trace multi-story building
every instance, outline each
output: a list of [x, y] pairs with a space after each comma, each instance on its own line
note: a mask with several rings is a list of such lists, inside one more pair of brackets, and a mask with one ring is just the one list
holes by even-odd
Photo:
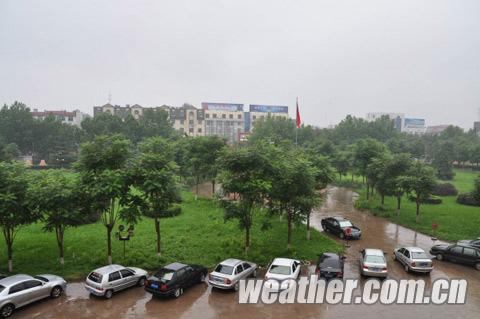
[[243, 111], [243, 104], [216, 103], [202, 102], [202, 108], [205, 113], [205, 136], [219, 136], [225, 138], [230, 143], [238, 142], [241, 134], [245, 132], [245, 115]]
[[405, 118], [404, 121], [404, 126], [401, 131], [409, 134], [420, 135], [425, 133], [426, 131], [425, 119], [411, 118]]
[[370, 112], [372, 113], [367, 113], [366, 120], [369, 121], [374, 121], [383, 117], [386, 116], [394, 122], [394, 128], [401, 132], [405, 124], [405, 114], [403, 113], [398, 113], [378, 112]]
[[83, 120], [91, 116], [90, 115], [79, 110], [75, 110], [70, 112], [65, 110], [58, 111], [50, 110], [38, 111], [38, 109], [33, 109], [32, 114], [33, 118], [42, 120], [48, 117], [54, 117], [55, 119], [67, 124], [74, 125], [80, 127]]
[[185, 135], [194, 137], [199, 136], [204, 136], [205, 134], [204, 124], [205, 118], [205, 114], [204, 110], [198, 109], [189, 104], [185, 104], [181, 107], [167, 107], [163, 106], [159, 108], [162, 108], [168, 110], [170, 119], [175, 130], [176, 130]]
[[474, 131], [476, 134], [476, 135], [480, 137], [480, 121], [476, 121], [475, 123], [474, 121]]
[[137, 104], [132, 105], [128, 104], [124, 107], [117, 105], [113, 105], [108, 103], [102, 106], [94, 106], [94, 116], [95, 116], [101, 113], [108, 113], [119, 117], [123, 119], [127, 117], [130, 113], [134, 118], [139, 119], [143, 114], [143, 107]]
[[245, 113], [246, 120], [245, 123], [245, 131], [250, 132], [254, 127], [255, 123], [268, 117], [273, 117], [288, 118], [288, 106], [263, 105], [259, 105], [249, 104], [249, 112]]
[[427, 126], [425, 134], [427, 134], [434, 135], [439, 134], [449, 127], [451, 125], [437, 125], [433, 126]]

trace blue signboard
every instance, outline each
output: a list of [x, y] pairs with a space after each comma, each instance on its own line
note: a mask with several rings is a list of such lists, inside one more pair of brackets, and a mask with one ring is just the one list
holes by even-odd
[[266, 105], [252, 105], [251, 103], [250, 108], [250, 112], [255, 112], [274, 113], [288, 113], [288, 106], [284, 106]]
[[216, 103], [202, 102], [202, 109], [207, 110], [226, 111], [243, 111], [243, 104], [220, 103]]
[[425, 119], [411, 118], [405, 118], [405, 126], [407, 126], [414, 127], [412, 126], [419, 127], [424, 127], [425, 125]]

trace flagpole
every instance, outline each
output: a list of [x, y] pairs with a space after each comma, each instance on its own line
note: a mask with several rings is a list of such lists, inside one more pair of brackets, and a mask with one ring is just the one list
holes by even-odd
[[298, 95], [296, 98], [296, 116], [295, 133], [295, 145], [297, 148], [298, 144], [298, 117], [299, 113], [298, 106]]

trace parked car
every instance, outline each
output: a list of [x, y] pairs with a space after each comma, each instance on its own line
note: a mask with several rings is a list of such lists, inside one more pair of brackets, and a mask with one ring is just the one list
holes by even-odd
[[435, 255], [437, 260], [441, 261], [446, 260], [458, 263], [474, 266], [478, 270], [480, 270], [480, 249], [473, 246], [466, 245], [460, 244], [455, 244], [451, 245], [436, 245], [431, 247], [430, 254]]
[[134, 267], [125, 267], [121, 265], [113, 264], [99, 268], [91, 272], [86, 278], [85, 287], [91, 294], [98, 296], [102, 296], [109, 299], [113, 296], [113, 293], [134, 286], [144, 286], [146, 278], [148, 274], [146, 270]]
[[338, 236], [342, 239], [346, 238], [349, 239], [359, 239], [361, 236], [361, 230], [356, 226], [354, 226], [352, 222], [342, 217], [328, 217], [321, 220], [321, 224], [324, 231], [330, 232]]
[[387, 262], [383, 251], [379, 249], [365, 249], [361, 251], [360, 265], [360, 269], [361, 275], [365, 276], [382, 277], [387, 277], [388, 273]]
[[255, 263], [244, 261], [237, 259], [227, 259], [218, 264], [213, 271], [209, 274], [208, 279], [209, 284], [216, 288], [225, 289], [233, 289], [238, 292], [239, 284], [239, 280], [247, 278], [252, 276], [256, 278], [257, 270], [257, 266]]
[[418, 247], [401, 247], [394, 250], [393, 255], [393, 260], [397, 260], [404, 265], [405, 272], [414, 271], [412, 272], [430, 273], [433, 269], [433, 263], [431, 259], [427, 255], [424, 250]]
[[299, 277], [301, 269], [301, 262], [297, 260], [285, 258], [275, 258], [270, 265], [265, 275], [265, 280], [269, 281], [264, 286], [268, 288], [274, 290], [284, 290], [289, 288], [289, 280], [295, 280]]
[[476, 238], [478, 239], [470, 240], [462, 240], [457, 243], [459, 244], [472, 246], [476, 248], [480, 248], [480, 238]]
[[327, 252], [320, 255], [317, 264], [315, 272], [319, 276], [327, 279], [338, 278], [343, 278], [344, 270], [344, 259], [346, 258], [337, 254]]
[[0, 280], [0, 315], [5, 318], [10, 316], [14, 310], [18, 308], [47, 297], [56, 298], [60, 297], [66, 289], [66, 281], [61, 277], [54, 275], [45, 274], [36, 276], [22, 275], [15, 275], [4, 278]]
[[189, 265], [176, 262], [166, 266], [158, 271], [155, 275], [148, 278], [145, 286], [145, 290], [151, 293], [155, 296], [173, 296], [176, 298], [180, 297], [183, 293], [184, 289], [195, 284], [204, 282], [208, 272], [205, 267], [197, 265]]

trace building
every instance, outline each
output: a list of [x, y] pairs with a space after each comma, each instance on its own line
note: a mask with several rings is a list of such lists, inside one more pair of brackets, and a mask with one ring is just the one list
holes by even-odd
[[193, 105], [185, 104], [181, 107], [167, 107], [163, 106], [159, 108], [167, 109], [169, 113], [169, 117], [172, 122], [174, 129], [185, 135], [194, 137], [201, 136], [205, 135], [204, 123], [205, 117], [205, 113], [203, 110], [195, 108]]
[[43, 120], [48, 117], [53, 117], [57, 120], [63, 123], [73, 125], [80, 127], [84, 119], [90, 117], [90, 114], [84, 113], [79, 110], [75, 110], [71, 112], [64, 110], [58, 111], [50, 110], [38, 111], [38, 109], [33, 109], [32, 114], [33, 118]]
[[94, 106], [94, 116], [95, 116], [101, 113], [108, 113], [119, 117], [125, 119], [130, 113], [134, 118], [139, 119], [143, 114], [144, 108], [137, 104], [132, 105], [128, 104], [124, 107], [117, 105], [113, 105], [109, 103], [102, 106]]
[[451, 125], [437, 125], [435, 126], [428, 126], [426, 129], [426, 130], [425, 134], [434, 135], [439, 134], [444, 131], [444, 130], [450, 126]]
[[411, 118], [405, 118], [404, 121], [404, 125], [401, 131], [410, 134], [418, 135], [425, 134], [426, 130], [426, 123], [425, 119]]
[[202, 102], [202, 108], [205, 113], [205, 136], [217, 136], [225, 138], [230, 143], [238, 142], [240, 138], [241, 134], [245, 132], [245, 114], [243, 110], [244, 104], [218, 103]]
[[374, 121], [383, 117], [386, 116], [394, 122], [394, 128], [401, 132], [404, 127], [405, 123], [405, 114], [403, 113], [397, 113], [377, 112], [370, 112], [372, 113], [367, 113], [366, 120], [369, 121]]
[[253, 128], [256, 121], [263, 120], [270, 116], [273, 117], [288, 118], [288, 106], [263, 105], [259, 105], [249, 104], [249, 112], [246, 112], [245, 115], [246, 120], [245, 123], [245, 131], [250, 132]]
[[474, 131], [476, 135], [480, 137], [480, 121], [476, 121], [475, 123], [474, 121]]

